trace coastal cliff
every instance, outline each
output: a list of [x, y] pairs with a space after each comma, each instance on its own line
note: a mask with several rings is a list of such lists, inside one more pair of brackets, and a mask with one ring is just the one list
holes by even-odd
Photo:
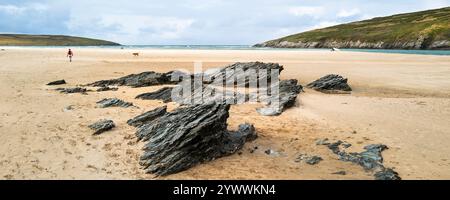
[[278, 39], [265, 42], [260, 44], [256, 44], [255, 47], [295, 48], [349, 48], [372, 49], [438, 49], [445, 50], [450, 49], [450, 7], [440, 9], [395, 15], [386, 17], [382, 17], [325, 28], [292, 35]]

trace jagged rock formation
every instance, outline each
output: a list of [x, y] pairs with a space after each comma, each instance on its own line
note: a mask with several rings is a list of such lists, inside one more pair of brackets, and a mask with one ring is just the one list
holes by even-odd
[[165, 103], [173, 101], [172, 100], [171, 96], [173, 87], [165, 87], [158, 90], [158, 91], [147, 93], [141, 94], [136, 97], [136, 99], [153, 100], [161, 100]]
[[[215, 72], [208, 74], [204, 74], [205, 79], [210, 79], [204, 82], [209, 83], [213, 83], [215, 79], [222, 80], [224, 84], [233, 85], [240, 87], [257, 86], [251, 84], [251, 80], [250, 77], [253, 76], [256, 78], [252, 81], [257, 81], [260, 83], [267, 80], [266, 86], [270, 85], [271, 78], [273, 73], [275, 72], [279, 75], [284, 68], [277, 63], [250, 62], [242, 63], [238, 62], [221, 69]], [[237, 85], [237, 80], [241, 75], [245, 75], [241, 85]], [[221, 86], [222, 84], [218, 84]]]
[[139, 128], [136, 134], [138, 138], [148, 142], [144, 148], [145, 153], [141, 156], [141, 160], [140, 164], [144, 166], [147, 172], [157, 175], [167, 175], [179, 172], [187, 169], [200, 163], [208, 161], [224, 156], [232, 154], [241, 149], [245, 142], [255, 139], [256, 135], [254, 127], [248, 124], [241, 125], [238, 131], [234, 132], [228, 131], [226, 122], [229, 115], [229, 105], [211, 103], [178, 108], [178, 109], [146, 123]]
[[112, 120], [101, 120], [93, 124], [88, 126], [88, 127], [96, 132], [92, 133], [95, 135], [97, 135], [110, 130], [116, 126]]
[[88, 90], [85, 88], [76, 87], [74, 88], [57, 88], [56, 90], [61, 92], [62, 93], [68, 94], [75, 93], [80, 93], [85, 94], [90, 90]]
[[[261, 115], [270, 116], [274, 116], [279, 115], [285, 110], [295, 105], [298, 94], [300, 94], [303, 89], [302, 85], [298, 85], [298, 81], [294, 79], [290, 79], [292, 80], [283, 80], [279, 82], [279, 97], [270, 97], [273, 99], [269, 101], [269, 105], [266, 107], [257, 109], [257, 112], [261, 114]], [[275, 100], [278, 100], [279, 104], [274, 104]], [[274, 98], [278, 98], [279, 99], [274, 99]]]
[[123, 107], [125, 108], [133, 106], [133, 104], [129, 102], [126, 102], [122, 100], [115, 98], [106, 98], [97, 102], [97, 106], [100, 108], [115, 107]]
[[103, 86], [105, 87], [101, 87], [96, 90], [97, 92], [112, 91], [116, 91], [119, 89], [117, 87], [113, 87]]
[[66, 84], [66, 81], [64, 80], [56, 80], [58, 81], [54, 81], [47, 84], [47, 85], [51, 86], [49, 85], [59, 85]]
[[134, 118], [127, 121], [127, 124], [131, 126], [138, 127], [139, 127], [145, 124], [150, 123], [154, 120], [166, 114], [167, 110], [167, 106], [163, 106], [147, 112], [138, 116], [134, 117]]
[[307, 85], [306, 87], [309, 88], [325, 93], [348, 93], [352, 91], [351, 87], [348, 84], [348, 79], [345, 78], [339, 75], [331, 74], [323, 77]]
[[105, 80], [98, 81], [93, 83], [87, 84], [87, 86], [99, 87], [112, 86], [121, 86], [140, 87], [144, 87], [157, 85], [170, 84], [174, 84], [178, 82], [171, 81], [172, 73], [174, 72], [163, 73], [159, 73], [151, 71], [147, 71], [149, 72], [144, 72], [137, 74], [133, 74], [122, 77], [117, 79]]
[[364, 147], [365, 151], [358, 153], [348, 153], [340, 149], [340, 146], [345, 142], [339, 141], [327, 145], [330, 150], [334, 153], [338, 155], [340, 160], [357, 164], [361, 166], [366, 170], [376, 171], [375, 178], [378, 180], [401, 180], [397, 172], [389, 168], [385, 168], [383, 164], [383, 158], [381, 152], [389, 148], [385, 145], [381, 144], [374, 144]]

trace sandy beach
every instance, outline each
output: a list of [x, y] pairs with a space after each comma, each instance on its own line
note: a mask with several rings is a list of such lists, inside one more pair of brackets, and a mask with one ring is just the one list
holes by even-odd
[[[335, 73], [347, 77], [354, 91], [348, 95], [323, 94], [309, 89], [299, 95], [297, 105], [276, 117], [261, 116], [255, 110], [260, 104], [233, 105], [228, 119], [229, 129], [236, 129], [238, 125], [247, 122], [254, 124], [259, 135], [258, 139], [245, 145], [242, 153], [198, 165], [186, 171], [156, 179], [373, 179], [372, 175], [357, 165], [339, 160], [327, 147], [316, 145], [316, 140], [326, 138], [332, 141], [341, 140], [352, 144], [348, 152], [360, 152], [365, 145], [383, 143], [390, 148], [383, 152], [385, 166], [394, 168], [403, 179], [450, 179], [450, 56], [442, 56], [316, 51], [228, 50], [148, 50], [92, 49], [88, 48], [74, 49], [74, 62], [69, 63], [65, 55], [67, 48], [5, 48], [0, 53], [0, 161], [0, 179], [155, 179], [153, 175], [144, 173], [138, 163], [143, 143], [135, 141], [135, 128], [127, 125], [126, 121], [135, 116], [163, 105], [160, 101], [138, 100], [133, 98], [138, 94], [157, 90], [163, 86], [138, 88], [120, 87], [118, 91], [92, 92], [87, 95], [79, 94], [62, 94], [54, 90], [59, 86], [45, 86], [49, 82], [64, 78], [68, 83], [66, 87], [148, 71], [166, 72], [178, 69], [193, 70], [194, 62], [203, 62], [203, 69], [226, 66], [235, 62], [259, 61], [281, 63], [285, 69], [281, 74], [281, 79], [298, 79], [302, 86], [327, 74]], [[94, 137], [88, 126], [99, 119], [112, 118], [118, 125], [114, 130]], [[96, 108], [95, 102], [108, 97], [115, 97], [134, 103], [139, 108]], [[300, 154], [319, 155], [325, 160], [314, 166], [294, 161]], [[264, 153], [269, 148], [279, 154], [273, 157]], [[168, 103], [169, 110], [175, 109], [179, 105]], [[338, 171], [347, 171], [346, 176], [333, 174]], [[132, 52], [140, 52], [140, 57], [133, 57]], [[258, 146], [253, 154], [248, 150]]]

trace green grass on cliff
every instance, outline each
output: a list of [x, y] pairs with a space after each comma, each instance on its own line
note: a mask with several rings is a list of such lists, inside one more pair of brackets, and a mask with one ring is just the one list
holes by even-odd
[[113, 42], [101, 40], [87, 38], [77, 37], [58, 35], [34, 35], [12, 34], [0, 34], [0, 46], [103, 46], [120, 45]]
[[344, 24], [326, 28], [314, 30], [289, 36], [268, 42], [269, 43], [284, 41], [295, 42], [321, 42], [333, 40], [334, 41], [353, 41], [376, 42], [382, 41], [387, 42], [404, 42], [413, 41], [422, 36], [426, 38], [426, 42], [429, 42], [441, 40], [450, 40], [450, 7], [440, 9], [417, 12], [413, 13], [401, 14], [385, 17], [381, 17], [368, 20]]

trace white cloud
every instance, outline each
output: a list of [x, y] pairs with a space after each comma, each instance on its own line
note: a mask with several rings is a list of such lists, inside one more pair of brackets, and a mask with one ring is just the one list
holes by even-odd
[[304, 16], [319, 17], [325, 13], [325, 9], [323, 7], [313, 6], [297, 6], [295, 7], [290, 7], [288, 11], [292, 15], [301, 17]]
[[343, 18], [346, 17], [351, 17], [359, 14], [362, 12], [357, 8], [355, 8], [351, 10], [343, 10], [339, 11], [339, 14], [338, 12], [337, 17]]
[[[68, 29], [72, 31], [89, 30], [84, 34], [95, 36], [99, 32], [103, 33], [108, 32], [107, 39], [126, 38], [126, 40], [121, 40], [127, 43], [137, 43], [141, 41], [173, 40], [181, 38], [186, 31], [196, 21], [192, 19], [185, 19], [173, 17], [162, 17], [142, 15], [105, 15], [95, 18], [81, 18], [73, 16], [67, 24]], [[86, 23], [90, 21], [92, 23]]]
[[46, 6], [42, 4], [31, 3], [33, 4], [28, 4], [23, 6], [9, 5], [11, 4], [5, 5], [0, 5], [0, 13], [3, 13], [11, 15], [20, 15], [25, 13], [26, 12], [43, 12], [47, 10], [47, 6]]

